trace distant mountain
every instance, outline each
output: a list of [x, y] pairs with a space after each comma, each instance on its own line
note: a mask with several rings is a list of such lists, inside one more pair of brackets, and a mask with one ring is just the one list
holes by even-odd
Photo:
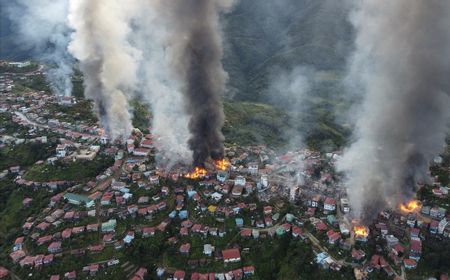
[[7, 6], [13, 4], [15, 0], [10, 0], [6, 1], [1, 1], [0, 4], [0, 59], [13, 60], [25, 60], [31, 58], [31, 49], [25, 49], [18, 44], [15, 39], [14, 28], [12, 23], [9, 18], [7, 11]]
[[308, 65], [320, 71], [341, 71], [345, 65], [346, 58], [351, 48], [352, 34], [352, 28], [347, 19], [349, 8], [345, 1], [327, 0], [280, 0], [274, 1], [258, 0], [240, 1], [232, 13], [226, 16], [225, 36], [227, 41], [224, 63], [226, 69], [230, 76], [229, 85], [237, 100], [259, 100], [269, 81], [268, 77], [278, 68], [287, 69], [300, 65]]
[[[347, 18], [348, 9], [345, 0], [340, 1], [332, 0], [278, 0], [274, 1], [260, 0], [245, 1], [241, 0], [230, 14], [225, 15], [225, 23], [224, 32], [226, 39], [224, 65], [230, 76], [229, 85], [232, 93], [237, 93], [234, 98], [246, 100], [257, 100], [262, 90], [266, 88], [268, 82], [267, 75], [278, 66], [285, 68], [293, 67], [297, 65], [310, 65], [319, 70], [341, 70], [344, 64], [351, 40], [351, 28]], [[2, 1], [0, 12], [0, 59], [18, 60], [31, 58], [31, 51], [18, 46], [14, 40], [14, 29], [7, 15], [6, 7], [14, 1]]]
[[[268, 90], [272, 78], [278, 76], [280, 71], [288, 71], [299, 66], [308, 66], [319, 74], [314, 77], [313, 88], [303, 102], [307, 109], [293, 121], [299, 124], [299, 128], [310, 146], [341, 146], [350, 133], [335, 121], [348, 109], [348, 101], [343, 98], [341, 81], [347, 58], [352, 46], [353, 31], [348, 19], [349, 7], [346, 0], [240, 0], [232, 12], [224, 16], [224, 24], [225, 50], [223, 64], [229, 76], [227, 99], [231, 99], [231, 103], [226, 103], [227, 120], [232, 115], [237, 117], [229, 122], [225, 129], [233, 140], [246, 139], [252, 142], [256, 141], [279, 143], [288, 141], [289, 137], [280, 133], [273, 139], [264, 134], [278, 126], [282, 132], [286, 125], [286, 116], [279, 113], [284, 110], [282, 103], [274, 102], [274, 93]], [[21, 60], [31, 58], [31, 51], [18, 47], [14, 41], [14, 29], [6, 14], [5, 6], [13, 2], [2, 1], [0, 12], [0, 59]], [[250, 109], [257, 103], [273, 104], [274, 108], [261, 106]], [[236, 109], [251, 111], [254, 116], [240, 112]], [[243, 101], [248, 103], [239, 104], [234, 101]]]

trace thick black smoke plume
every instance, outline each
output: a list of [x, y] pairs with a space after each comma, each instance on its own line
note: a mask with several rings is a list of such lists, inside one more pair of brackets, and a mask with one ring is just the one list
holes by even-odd
[[191, 134], [188, 144], [193, 153], [193, 164], [201, 167], [210, 155], [213, 159], [219, 159], [223, 157], [223, 142], [224, 138], [221, 132], [224, 121], [224, 116], [221, 96], [224, 91], [226, 81], [228, 77], [222, 66], [221, 60], [223, 54], [221, 33], [219, 21], [219, 12], [232, 6], [232, 1], [188, 0], [176, 0], [165, 4], [171, 6], [172, 16], [174, 27], [174, 65], [176, 70], [183, 82], [182, 90], [186, 99], [186, 109], [189, 116], [189, 130]]

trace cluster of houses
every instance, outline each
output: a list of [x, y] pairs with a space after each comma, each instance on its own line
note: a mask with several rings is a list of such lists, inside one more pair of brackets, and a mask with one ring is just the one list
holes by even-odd
[[[370, 235], [382, 237], [386, 258], [378, 252], [371, 256], [353, 246], [355, 242], [367, 243], [369, 235], [355, 236], [352, 224], [345, 220], [345, 215], [351, 211], [346, 192], [333, 168], [340, 153], [323, 154], [305, 149], [278, 155], [271, 149], [261, 145], [249, 147], [230, 146], [226, 148], [225, 155], [231, 165], [223, 170], [214, 168], [214, 163], [209, 163], [205, 176], [194, 180], [185, 179], [186, 167], [175, 167], [170, 171], [163, 170], [146, 160], [154, 154], [155, 144], [152, 135], [136, 131], [123, 143], [111, 142], [99, 126], [80, 123], [72, 124], [48, 116], [47, 107], [50, 103], [69, 106], [75, 102], [72, 98], [61, 99], [38, 92], [25, 92], [19, 96], [7, 91], [0, 98], [0, 110], [14, 112], [13, 121], [23, 126], [55, 132], [62, 136], [55, 150], [55, 156], [46, 160], [48, 165], [60, 160], [92, 160], [101, 153], [115, 158], [114, 164], [89, 182], [79, 185], [75, 182], [58, 181], [52, 182], [36, 182], [25, 180], [18, 165], [0, 173], [0, 177], [11, 173], [17, 175], [15, 181], [20, 187], [47, 187], [53, 194], [46, 209], [27, 218], [23, 225], [23, 234], [16, 239], [9, 256], [11, 262], [24, 269], [42, 269], [66, 257], [101, 254], [108, 246], [120, 251], [141, 238], [151, 238], [161, 233], [188, 265], [202, 261], [192, 257], [194, 250], [199, 251], [207, 262], [222, 263], [225, 272], [201, 273], [193, 269], [186, 271], [159, 267], [155, 273], [161, 277], [169, 276], [175, 279], [211, 279], [242, 279], [255, 273], [256, 267], [241, 254], [239, 243], [243, 240], [287, 236], [303, 241], [313, 234], [319, 240], [315, 262], [323, 268], [339, 271], [342, 265], [334, 256], [322, 250], [322, 246], [344, 250], [354, 265], [359, 265], [366, 274], [382, 269], [389, 276], [395, 275], [394, 267], [403, 266], [407, 269], [414, 269], [422, 257], [422, 244], [429, 235], [449, 238], [450, 218], [445, 207], [425, 204], [418, 212], [406, 214], [385, 210], [370, 229]], [[118, 260], [108, 260], [100, 263], [88, 264], [80, 271], [72, 270], [53, 276], [49, 279], [74, 279], [83, 275], [95, 275], [98, 271], [118, 264]], [[234, 244], [221, 248], [212, 245], [206, 238], [226, 238], [230, 232], [236, 233]], [[432, 194], [439, 199], [448, 197], [448, 187], [436, 185]], [[130, 276], [133, 280], [144, 279], [149, 272], [143, 266]], [[295, 206], [296, 213], [280, 212], [287, 200]], [[75, 249], [68, 246], [70, 240], [79, 240], [84, 246]], [[31, 195], [23, 199], [23, 207], [30, 207], [34, 202]], [[15, 144], [18, 139], [2, 136], [1, 143]], [[201, 247], [193, 247], [192, 238], [205, 240]], [[9, 272], [0, 266], [0, 276]], [[220, 225], [209, 225], [210, 220], [217, 221]], [[41, 136], [33, 141], [48, 141]], [[235, 269], [227, 270], [227, 265], [233, 265]], [[84, 245], [84, 240], [96, 241]]]
[[[204, 273], [194, 272], [190, 274], [190, 277], [186, 276], [189, 275], [183, 270], [177, 270], [173, 273], [172, 278], [174, 280], [189, 280], [187, 279], [196, 280], [240, 280], [246, 277], [250, 277], [254, 275], [255, 271], [254, 266], [244, 266], [246, 267], [239, 268], [225, 272], [214, 272]], [[164, 271], [162, 268], [160, 271]], [[137, 280], [136, 278], [132, 280]]]

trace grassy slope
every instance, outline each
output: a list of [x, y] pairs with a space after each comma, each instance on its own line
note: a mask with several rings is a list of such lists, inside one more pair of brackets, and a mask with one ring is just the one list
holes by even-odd
[[59, 180], [78, 181], [87, 181], [93, 178], [110, 166], [111, 166], [113, 161], [111, 158], [97, 157], [92, 161], [80, 161], [65, 163], [58, 162], [53, 165], [45, 164], [35, 165], [27, 171], [24, 177], [28, 180], [38, 181], [43, 182]]
[[265, 144], [277, 146], [284, 144], [286, 141], [282, 134], [282, 130], [287, 129], [287, 115], [281, 111], [267, 104], [243, 102], [226, 102], [224, 105], [224, 109], [226, 116], [226, 122], [223, 130], [227, 142], [231, 143], [235, 143], [243, 145], [256, 144]]
[[[288, 69], [300, 65], [309, 65], [318, 70], [330, 73], [341, 73], [351, 40], [351, 28], [345, 17], [345, 8], [340, 4], [330, 0], [280, 0], [276, 2], [261, 0], [254, 1], [240, 1], [232, 12], [225, 16], [224, 34], [226, 38], [224, 66], [230, 77], [229, 86], [234, 100], [245, 101], [241, 104], [225, 103], [225, 111], [228, 119], [224, 131], [228, 141], [241, 144], [262, 143], [277, 146], [285, 144], [289, 138], [283, 133], [289, 127], [286, 114], [280, 109], [260, 104], [269, 102], [267, 89], [271, 76], [277, 68]], [[295, 120], [309, 145], [316, 147], [341, 145], [347, 132], [330, 119], [341, 102], [327, 99], [331, 94], [340, 93], [332, 88], [338, 88], [339, 81], [335, 80], [331, 85], [320, 85], [314, 89], [314, 95], [308, 101], [313, 105], [300, 120]], [[74, 96], [82, 96], [82, 79], [78, 71], [74, 77]], [[143, 130], [146, 126], [146, 118], [135, 118], [133, 124]], [[11, 36], [9, 25], [4, 18], [2, 36]], [[137, 106], [136, 112], [142, 112], [142, 106]], [[251, 108], [255, 103], [259, 103], [255, 108]], [[14, 52], [15, 48], [7, 51]], [[39, 85], [40, 80], [34, 82]]]
[[[228, 143], [234, 143], [242, 145], [259, 144], [264, 144], [276, 148], [282, 148], [290, 143], [291, 135], [301, 135], [306, 145], [315, 149], [334, 149], [345, 144], [350, 132], [334, 121], [335, 116], [327, 107], [323, 108], [321, 104], [327, 101], [320, 100], [315, 103], [311, 104], [311, 109], [301, 115], [297, 120], [291, 119], [289, 115], [280, 108], [266, 104], [250, 102], [225, 102], [224, 105], [226, 120], [223, 132]], [[333, 104], [327, 104], [328, 107], [336, 106]], [[291, 125], [295, 124], [296, 128]]]
[[0, 149], [0, 158], [3, 160], [0, 160], [0, 170], [13, 166], [18, 165], [23, 167], [33, 165], [36, 161], [45, 159], [55, 154], [54, 153], [55, 145], [51, 144], [29, 143], [25, 144], [22, 144], [11, 147]]
[[261, 101], [261, 95], [267, 87], [269, 82], [269, 77], [277, 68], [288, 69], [301, 65], [308, 65], [318, 70], [325, 71], [341, 71], [345, 66], [345, 60], [351, 44], [351, 28], [346, 18], [347, 7], [337, 1], [323, 0], [318, 1], [302, 0], [284, 0], [274, 1], [257, 0], [253, 1], [241, 1], [236, 7], [232, 13], [226, 16], [225, 36], [227, 41], [224, 62], [224, 66], [230, 76], [230, 85], [233, 90], [235, 99], [251, 101]]

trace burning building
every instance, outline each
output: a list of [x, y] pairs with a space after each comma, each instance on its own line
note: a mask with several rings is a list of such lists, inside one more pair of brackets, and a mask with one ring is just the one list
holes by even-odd
[[220, 159], [222, 160], [217, 160], [214, 162], [215, 166], [218, 171], [226, 171], [230, 168], [231, 164], [227, 159]]
[[185, 178], [192, 179], [199, 179], [204, 178], [207, 174], [208, 173], [206, 169], [201, 167], [195, 167], [193, 171], [184, 175]]
[[185, 104], [185, 109], [188, 116], [188, 127], [190, 135], [188, 145], [193, 154], [192, 164], [196, 167], [205, 167], [205, 161], [209, 158], [222, 161], [224, 153], [222, 129], [224, 122], [224, 116], [221, 96], [225, 90], [225, 84], [229, 75], [224, 71], [221, 61], [223, 55], [222, 44], [222, 36], [220, 28], [220, 13], [231, 8], [233, 1], [229, 0], [212, 1], [206, 0], [176, 0], [174, 1], [164, 1], [163, 5], [171, 20], [168, 24], [172, 26], [170, 30], [173, 41], [170, 51], [176, 76], [180, 82]]
[[[356, 2], [357, 8], [352, 14], [351, 19], [356, 31], [354, 52], [351, 58], [347, 82], [350, 90], [357, 94], [364, 94], [355, 123], [355, 140], [338, 163], [338, 170], [346, 172], [348, 180], [349, 198], [353, 213], [368, 222], [372, 221], [385, 207], [395, 207], [413, 198], [421, 182], [429, 182], [429, 164], [443, 149], [450, 119], [450, 65], [445, 58], [450, 57], [450, 18], [448, 14], [450, 7], [450, 1], [401, 0], [391, 1], [366, 0]], [[410, 211], [409, 205], [404, 205], [403, 210]]]
[[416, 200], [410, 200], [410, 201], [405, 203], [401, 203], [399, 206], [400, 211], [404, 213], [411, 213], [418, 212], [421, 210], [422, 204], [420, 201]]
[[368, 240], [369, 232], [369, 228], [363, 225], [357, 225], [353, 227], [354, 237], [356, 241], [365, 242]]

